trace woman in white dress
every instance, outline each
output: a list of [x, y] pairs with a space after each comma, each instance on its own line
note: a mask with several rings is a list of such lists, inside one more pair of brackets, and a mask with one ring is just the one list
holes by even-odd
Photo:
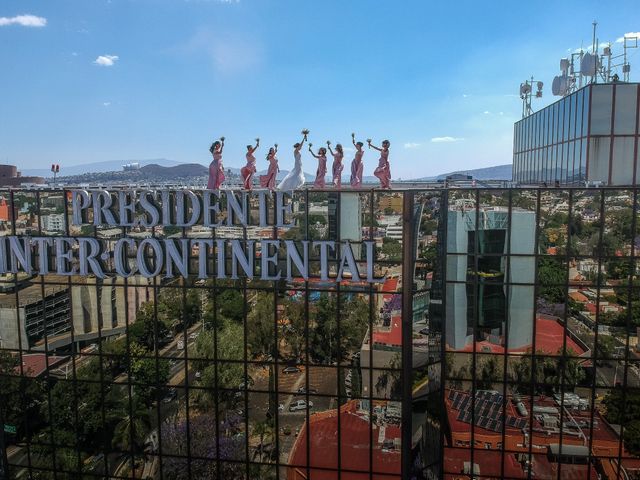
[[302, 130], [303, 138], [301, 142], [294, 144], [294, 167], [279, 184], [277, 188], [281, 191], [291, 191], [299, 189], [304, 185], [305, 179], [302, 166], [301, 153], [300, 151], [305, 141], [307, 140], [308, 130]]

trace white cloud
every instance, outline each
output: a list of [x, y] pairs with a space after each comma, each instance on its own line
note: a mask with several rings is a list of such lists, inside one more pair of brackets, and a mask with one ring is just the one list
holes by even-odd
[[117, 60], [119, 60], [119, 56], [115, 55], [101, 55], [97, 57], [97, 58], [94, 62], [94, 64], [101, 66], [109, 67], [114, 65]]
[[104, 102], [101, 104], [105, 107], [109, 107], [111, 104], [111, 102]]
[[[573, 49], [573, 53], [579, 53], [582, 51], [586, 53], [591, 53], [593, 50], [593, 44], [589, 44], [589, 45]], [[602, 53], [602, 52], [605, 47], [611, 47], [611, 43], [609, 42], [602, 42], [597, 45], [598, 47], [599, 52]], [[571, 52], [571, 49], [569, 49], [568, 52]], [[618, 40], [622, 41], [621, 39]]]
[[431, 142], [434, 143], [451, 143], [455, 142], [464, 141], [464, 138], [447, 136], [443, 136], [445, 137], [435, 137], [431, 138]]
[[492, 112], [486, 111], [484, 111], [483, 114], [487, 115], [491, 113]]
[[253, 37], [224, 31], [213, 31], [209, 29], [200, 29], [184, 44], [173, 49], [180, 54], [195, 55], [203, 55], [208, 58], [219, 73], [230, 75], [253, 71], [262, 65], [264, 61], [263, 43]]
[[76, 52], [72, 52], [71, 55], [75, 57], [79, 56], [78, 55], [78, 53]]
[[46, 26], [47, 22], [46, 18], [40, 17], [33, 15], [26, 14], [24, 15], [19, 15], [12, 17], [0, 17], [0, 26], [17, 25], [27, 27], [42, 27]]
[[471, 96], [471, 94], [463, 94], [463, 96], [462, 94], [463, 98], [467, 98]]
[[624, 41], [624, 37], [640, 37], [640, 32], [627, 32], [629, 33], [625, 33], [623, 37], [618, 38], [616, 41], [616, 43], [623, 43]]
[[406, 143], [404, 145], [405, 150], [406, 149], [411, 149], [416, 148], [420, 146], [420, 143], [410, 142]]

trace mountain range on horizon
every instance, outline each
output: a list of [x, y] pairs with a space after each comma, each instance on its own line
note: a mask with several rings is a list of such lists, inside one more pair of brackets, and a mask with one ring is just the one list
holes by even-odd
[[[164, 174], [163, 170], [167, 169], [167, 174], [173, 173], [175, 167], [189, 165], [194, 175], [206, 175], [207, 166], [197, 163], [187, 163], [163, 158], [158, 159], [104, 161], [72, 166], [61, 166], [60, 177], [73, 177], [95, 173], [122, 172], [125, 164], [138, 163], [140, 167], [147, 171], [151, 171], [155, 174]], [[426, 176], [410, 179], [401, 179], [405, 181], [434, 181], [441, 180], [450, 175], [457, 174], [471, 175], [476, 180], [512, 180], [512, 164], [506, 164], [481, 168], [453, 171], [431, 176]], [[50, 169], [19, 169], [23, 176], [41, 176], [47, 178], [51, 177]], [[374, 182], [378, 179], [373, 176], [364, 176], [363, 182]], [[306, 182], [313, 181], [315, 175], [305, 172]], [[228, 167], [233, 174], [239, 174], [240, 168]], [[282, 169], [277, 177], [281, 178], [289, 172]], [[348, 172], [348, 165], [345, 165], [345, 172]], [[257, 174], [265, 173], [264, 169]], [[203, 166], [201, 171], [197, 166]]]

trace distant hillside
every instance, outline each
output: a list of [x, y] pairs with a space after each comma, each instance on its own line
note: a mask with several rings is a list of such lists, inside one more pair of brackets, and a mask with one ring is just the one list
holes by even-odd
[[[208, 167], [198, 163], [181, 163], [174, 160], [158, 159], [156, 160], [125, 160], [89, 163], [85, 165], [66, 167], [62, 166], [58, 180], [63, 183], [112, 183], [189, 181], [206, 183], [206, 178], [208, 174]], [[438, 175], [404, 180], [408, 181], [434, 181], [443, 179], [449, 175], [456, 174], [470, 175], [476, 180], [512, 180], [512, 164], [505, 164], [496, 166], [450, 172]], [[51, 172], [45, 169], [24, 169], [21, 173], [25, 176], [38, 175], [48, 178], [52, 177]], [[131, 163], [139, 163], [142, 167], [137, 170], [123, 171], [122, 166]], [[363, 183], [378, 183], [378, 178], [371, 176], [364, 176]], [[232, 177], [240, 174], [240, 168], [228, 167], [224, 169], [230, 172]], [[306, 182], [313, 182], [315, 178], [315, 173], [304, 172]], [[349, 183], [349, 169], [347, 164], [343, 177], [343, 183]], [[283, 169], [277, 175], [278, 181], [285, 177], [288, 171]], [[256, 175], [266, 174], [266, 170], [260, 170]]]
[[[62, 163], [60, 174], [66, 176], [71, 176], [80, 175], [85, 173], [106, 172], [114, 172], [121, 171], [123, 165], [134, 163], [138, 163], [143, 166], [154, 164], [166, 167], [181, 165], [181, 162], [162, 158], [158, 159], [136, 160], [117, 160], [97, 162], [68, 166]], [[33, 176], [52, 177], [51, 172], [49, 168], [39, 169], [20, 169], [23, 176]]]
[[121, 168], [119, 171], [97, 172], [88, 172], [76, 175], [67, 175], [58, 177], [59, 182], [67, 184], [98, 183], [123, 183], [146, 182], [152, 183], [157, 182], [176, 182], [185, 181], [204, 180], [208, 174], [208, 168], [199, 164], [181, 164], [173, 166], [164, 166], [156, 164], [148, 164], [136, 170], [123, 171]]
[[474, 179], [481, 180], [512, 180], [512, 164], [504, 164], [506, 165], [501, 165], [476, 169], [453, 171], [455, 172], [444, 173], [436, 176], [428, 177], [422, 177], [414, 180], [421, 181], [430, 181], [444, 179], [449, 175], [458, 174], [471, 175]]
[[150, 164], [141, 167], [139, 171], [142, 176], [146, 176], [159, 178], [163, 178], [167, 180], [180, 177], [196, 177], [208, 175], [208, 168], [200, 164], [184, 164], [168, 167], [155, 164]]

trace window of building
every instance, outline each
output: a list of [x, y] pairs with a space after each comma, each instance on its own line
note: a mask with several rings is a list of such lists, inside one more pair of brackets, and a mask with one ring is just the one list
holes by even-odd
[[614, 130], [614, 135], [633, 135], [636, 131], [637, 105], [638, 86], [634, 84], [633, 85], [617, 84], [615, 87], [615, 107]]
[[612, 110], [613, 104], [612, 100], [613, 90], [613, 85], [601, 85], [595, 84], [590, 87], [592, 96], [591, 103], [591, 120], [590, 135], [611, 135], [611, 130]]

